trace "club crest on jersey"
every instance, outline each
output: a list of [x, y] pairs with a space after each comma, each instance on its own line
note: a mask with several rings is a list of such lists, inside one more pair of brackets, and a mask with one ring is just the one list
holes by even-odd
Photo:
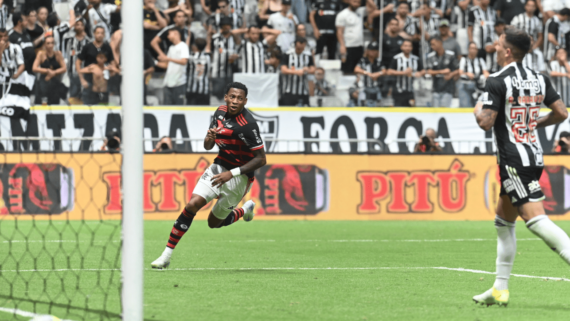
[[537, 192], [541, 190], [541, 187], [538, 181], [536, 180], [532, 180], [528, 185], [529, 191], [532, 193]]
[[538, 79], [528, 80], [524, 80], [520, 79], [514, 76], [510, 79], [512, 79], [512, 85], [519, 90], [522, 89], [528, 90], [533, 89], [536, 91], [540, 91], [540, 85]]

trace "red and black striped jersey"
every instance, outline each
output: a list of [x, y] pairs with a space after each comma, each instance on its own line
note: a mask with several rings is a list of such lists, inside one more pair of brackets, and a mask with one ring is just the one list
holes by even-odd
[[[233, 117], [227, 116], [227, 106], [223, 105], [216, 110], [210, 128], [217, 128], [216, 144], [219, 148], [219, 152], [214, 162], [222, 166], [228, 170], [245, 165], [254, 158], [252, 151], [264, 148], [257, 123], [249, 111], [245, 108], [237, 115]], [[254, 173], [252, 172], [246, 175], [252, 179]]]

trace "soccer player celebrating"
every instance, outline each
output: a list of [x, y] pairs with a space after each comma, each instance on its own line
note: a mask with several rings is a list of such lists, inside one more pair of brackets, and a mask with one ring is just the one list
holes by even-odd
[[[536, 129], [560, 123], [568, 117], [566, 107], [553, 87], [549, 79], [538, 72], [523, 67], [522, 62], [531, 45], [530, 37], [525, 32], [509, 26], [496, 44], [497, 63], [504, 68], [487, 79], [485, 91], [474, 110], [478, 125], [485, 130], [493, 128], [497, 145], [500, 176], [502, 185], [495, 221], [498, 237], [496, 268], [496, 279], [492, 288], [482, 294], [472, 297], [476, 303], [484, 305], [507, 305], [509, 301], [508, 283], [516, 253], [515, 221], [519, 215], [525, 221], [527, 228], [540, 238], [566, 262], [570, 265], [570, 239], [566, 233], [546, 216], [542, 201], [545, 197], [539, 184], [544, 165], [542, 151]], [[544, 117], [539, 117], [541, 102], [553, 110]]]
[[219, 148], [219, 152], [214, 162], [204, 173], [199, 180], [193, 192], [191, 199], [185, 207], [172, 228], [166, 248], [160, 257], [151, 263], [152, 267], [161, 269], [169, 266], [172, 253], [181, 238], [189, 229], [197, 212], [213, 199], [218, 198], [217, 202], [210, 213], [208, 219], [208, 226], [213, 229], [233, 224], [243, 217], [245, 221], [252, 221], [255, 202], [249, 200], [242, 208], [234, 209], [239, 203], [249, 190], [254, 179], [254, 171], [260, 168], [266, 164], [266, 157], [263, 142], [259, 134], [259, 128], [254, 118], [246, 108], [248, 89], [243, 83], [234, 82], [227, 85], [224, 99], [227, 105], [220, 106], [214, 114], [213, 120], [204, 141], [205, 149], [210, 150], [217, 144]]

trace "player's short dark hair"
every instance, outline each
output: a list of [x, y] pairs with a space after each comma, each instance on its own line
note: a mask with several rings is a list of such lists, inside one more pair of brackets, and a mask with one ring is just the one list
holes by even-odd
[[96, 26], [93, 30], [93, 36], [97, 31], [99, 29], [103, 29], [104, 33], [105, 32], [105, 28], [103, 26], [100, 25]]
[[23, 18], [21, 12], [14, 12], [12, 16], [12, 21], [14, 26], [16, 26], [21, 20], [23, 23]]
[[230, 90], [231, 89], [233, 88], [243, 90], [247, 99], [248, 91], [247, 87], [242, 83], [238, 82], [232, 82], [227, 85], [226, 84], [225, 93], [228, 94]]
[[47, 25], [51, 28], [54, 28], [57, 24], [59, 20], [58, 14], [55, 12], [51, 12], [53, 13], [49, 14], [46, 20]]
[[559, 14], [563, 16], [570, 16], [570, 9], [568, 8], [562, 8], [564, 9], [560, 10]]
[[299, 43], [303, 44], [307, 43], [307, 39], [303, 37], [296, 37], [295, 39], [295, 43]]
[[505, 42], [506, 46], [511, 49], [514, 60], [521, 61], [529, 51], [531, 46], [531, 41], [529, 35], [524, 31], [512, 26], [507, 26], [505, 29]]
[[207, 42], [205, 38], [197, 38], [196, 40], [195, 38], [194, 44], [196, 47], [200, 52], [203, 51], [207, 44]]

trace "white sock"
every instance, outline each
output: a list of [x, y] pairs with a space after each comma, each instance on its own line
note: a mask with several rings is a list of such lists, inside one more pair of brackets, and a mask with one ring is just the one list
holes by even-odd
[[516, 252], [516, 245], [515, 222], [509, 222], [497, 216], [495, 217], [495, 225], [498, 237], [497, 240], [497, 249], [496, 272], [496, 279], [493, 287], [498, 290], [504, 290], [508, 289], [508, 282], [512, 270]]
[[167, 246], [164, 251], [163, 250], [162, 256], [166, 256], [165, 255], [169, 257], [170, 258], [173, 252], [173, 249]]
[[528, 221], [526, 225], [533, 233], [543, 239], [546, 244], [553, 250], [560, 255], [567, 264], [570, 264], [570, 239], [566, 233], [559, 227], [551, 221], [547, 215], [543, 214], [535, 217]]

